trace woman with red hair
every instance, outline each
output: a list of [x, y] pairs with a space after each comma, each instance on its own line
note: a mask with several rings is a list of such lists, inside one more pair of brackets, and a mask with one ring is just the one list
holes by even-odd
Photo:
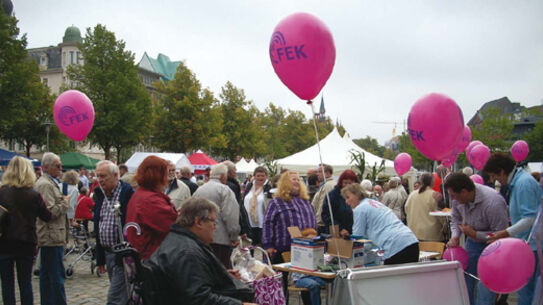
[[325, 232], [329, 232], [329, 226], [332, 224], [329, 207], [329, 202], [331, 202], [331, 206], [334, 222], [335, 225], [339, 225], [339, 235], [343, 237], [349, 236], [352, 234], [353, 218], [353, 212], [349, 205], [347, 205], [345, 200], [341, 194], [341, 189], [352, 183], [360, 183], [358, 178], [355, 172], [351, 170], [345, 170], [340, 176], [337, 184], [332, 191], [330, 191], [324, 201], [322, 209], [322, 219], [325, 224]]
[[135, 249], [139, 251], [141, 259], [146, 260], [151, 256], [158, 247], [169, 232], [171, 223], [174, 223], [177, 217], [177, 213], [169, 197], [163, 193], [168, 184], [168, 170], [169, 162], [156, 156], [148, 156], [138, 167], [136, 175], [136, 180], [138, 184], [138, 188], [129, 201], [127, 211], [126, 223], [132, 222], [138, 224], [141, 230], [141, 234], [138, 234], [137, 230], [133, 229], [128, 230], [127, 239]]

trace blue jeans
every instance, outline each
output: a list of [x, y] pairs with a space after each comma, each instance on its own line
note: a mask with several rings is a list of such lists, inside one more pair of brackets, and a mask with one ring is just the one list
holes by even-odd
[[116, 265], [116, 257], [113, 252], [105, 251], [106, 265], [110, 283], [107, 300], [107, 305], [122, 305], [126, 304], [128, 299], [128, 295], [125, 281], [124, 268], [122, 265]]
[[40, 295], [41, 305], [66, 305], [66, 298], [64, 285], [65, 279], [65, 271], [63, 263], [63, 257], [64, 251], [62, 246], [56, 247], [41, 247], [40, 250], [41, 261], [40, 272]]
[[526, 285], [521, 288], [517, 293], [518, 293], [518, 305], [530, 305], [532, 304], [532, 300], [534, 296], [534, 292], [536, 284], [536, 280], [540, 273], [538, 258], [537, 253], [538, 252], [534, 251], [535, 261], [536, 262], [535, 267], [535, 271], [530, 278]]
[[295, 286], [301, 288], [308, 288], [311, 301], [311, 305], [321, 305], [321, 295], [320, 293], [321, 287], [325, 287], [326, 283], [322, 278], [312, 276], [308, 276], [299, 279], [295, 282]]
[[[487, 288], [481, 283], [470, 276], [465, 274], [465, 279], [469, 297], [470, 304], [485, 305], [491, 305], [495, 303], [495, 294]], [[478, 260], [482, 252], [487, 245], [486, 243], [480, 243], [473, 241], [469, 236], [466, 240], [465, 248], [467, 252], [469, 257], [467, 272], [473, 275], [477, 276], [477, 268]], [[475, 301], [475, 289], [477, 285], [477, 304]]]
[[31, 281], [33, 258], [32, 256], [22, 256], [0, 255], [0, 272], [2, 292], [2, 297], [4, 305], [16, 305], [15, 299], [14, 268], [16, 265], [17, 273], [17, 277], [20, 293], [20, 300], [22, 305], [33, 305], [33, 295]]

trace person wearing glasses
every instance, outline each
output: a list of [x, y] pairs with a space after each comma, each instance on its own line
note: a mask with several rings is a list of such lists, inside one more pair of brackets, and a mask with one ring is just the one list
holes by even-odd
[[69, 196], [63, 196], [59, 186], [62, 166], [59, 156], [53, 153], [45, 153], [42, 159], [42, 166], [44, 174], [38, 179], [35, 186], [35, 190], [41, 194], [48, 208], [52, 215], [52, 219], [48, 222], [38, 219], [36, 223], [41, 264], [40, 271], [40, 292], [41, 304], [51, 304], [53, 305], [66, 304], [66, 298], [64, 285], [65, 277], [65, 271], [63, 263], [64, 248], [68, 239], [68, 228], [69, 224], [67, 216], [67, 212], [69, 208]]

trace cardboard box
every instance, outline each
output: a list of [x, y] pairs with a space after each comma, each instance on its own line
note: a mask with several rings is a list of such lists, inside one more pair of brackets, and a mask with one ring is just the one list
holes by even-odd
[[291, 266], [294, 267], [310, 271], [318, 270], [317, 265], [324, 265], [324, 254], [325, 242], [320, 240], [303, 238], [300, 229], [297, 227], [287, 227], [288, 230], [291, 236]]
[[348, 240], [341, 238], [338, 234], [339, 230], [337, 224], [335, 231], [330, 227], [330, 232], [332, 233], [332, 237], [327, 240], [327, 253], [332, 256], [339, 257], [341, 258], [342, 267], [352, 268], [363, 267], [364, 265], [364, 240], [358, 241]]

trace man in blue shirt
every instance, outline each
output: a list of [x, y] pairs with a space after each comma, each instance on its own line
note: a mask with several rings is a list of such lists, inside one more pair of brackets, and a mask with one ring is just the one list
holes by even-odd
[[[493, 236], [488, 239], [490, 241], [511, 236], [522, 239], [527, 240], [531, 230], [541, 203], [541, 190], [538, 184], [528, 172], [520, 167], [516, 167], [513, 159], [507, 155], [502, 153], [494, 153], [486, 163], [483, 171], [489, 175], [492, 181], [497, 180], [502, 185], [509, 185], [509, 194], [505, 197], [509, 197], [509, 210], [512, 226], [504, 230], [495, 232]], [[518, 293], [519, 298], [518, 305], [527, 305], [532, 304], [533, 297], [537, 272], [535, 272], [527, 283]], [[529, 243], [533, 251], [536, 262], [535, 270], [538, 270], [535, 240], [533, 238]]]

